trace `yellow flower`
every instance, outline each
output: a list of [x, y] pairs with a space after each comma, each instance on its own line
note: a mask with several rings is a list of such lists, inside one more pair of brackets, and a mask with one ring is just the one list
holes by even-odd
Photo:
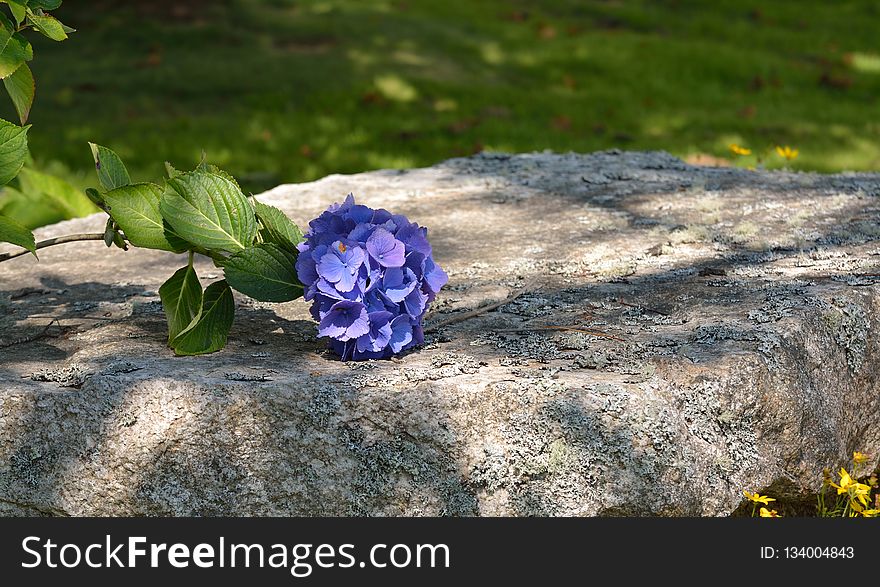
[[750, 500], [755, 503], [761, 503], [765, 505], [769, 505], [769, 502], [776, 501], [775, 498], [771, 498], [767, 496], [762, 496], [757, 493], [752, 494], [746, 491], [743, 491], [744, 495]]
[[853, 453], [853, 461], [855, 465], [862, 464], [867, 462], [869, 458], [867, 454], [857, 451]]
[[793, 149], [787, 145], [785, 146], [776, 146], [776, 152], [782, 157], [790, 161], [794, 159], [798, 156], [799, 152], [797, 149]]
[[761, 517], [771, 517], [776, 518], [781, 517], [776, 510], [769, 510], [765, 507], [761, 507], [759, 511]]
[[880, 509], [867, 509], [861, 512], [862, 516], [867, 517], [877, 517], [880, 513]]
[[832, 482], [831, 486], [836, 488], [838, 495], [843, 494], [847, 494], [850, 499], [850, 506], [856, 511], [862, 511], [868, 504], [868, 500], [872, 488], [868, 485], [857, 481], [852, 478], [845, 468], [841, 468], [839, 485]]
[[741, 146], [734, 143], [729, 145], [730, 151], [736, 155], [742, 156], [746, 156], [751, 155], [752, 151], [749, 149]]
[[871, 489], [869, 486], [861, 483], [855, 483], [850, 493], [852, 497], [856, 498], [861, 502], [863, 506], [868, 506], [868, 499], [870, 495]]
[[832, 482], [831, 486], [836, 488], [838, 491], [838, 495], [848, 493], [850, 489], [854, 482], [850, 475], [845, 468], [841, 468], [839, 475], [840, 475], [840, 483], [839, 485]]

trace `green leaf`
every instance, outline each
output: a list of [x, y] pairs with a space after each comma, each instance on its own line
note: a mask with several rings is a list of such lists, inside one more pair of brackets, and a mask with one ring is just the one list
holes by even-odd
[[7, 4], [8, 4], [11, 12], [16, 21], [16, 24], [20, 24], [24, 19], [26, 15], [26, 8], [27, 0], [2, 0]]
[[7, 185], [0, 192], [0, 214], [11, 218], [20, 224], [28, 228], [34, 228], [54, 223], [69, 217], [52, 199], [39, 194], [35, 196], [27, 195]]
[[107, 211], [123, 231], [127, 240], [134, 246], [146, 248], [180, 252], [187, 249], [173, 246], [166, 237], [166, 230], [160, 210], [160, 201], [163, 191], [160, 186], [148, 182], [123, 186], [109, 191], [103, 196]]
[[256, 215], [262, 227], [261, 234], [264, 241], [274, 243], [291, 252], [296, 251], [296, 245], [303, 240], [303, 235], [298, 226], [294, 223], [279, 209], [253, 200]]
[[169, 180], [161, 200], [160, 209], [163, 217], [180, 237], [193, 244], [204, 249], [234, 252], [240, 251], [252, 244], [257, 232], [255, 216], [250, 203], [234, 183], [223, 177], [200, 170], [181, 174]]
[[259, 301], [274, 302], [284, 302], [293, 300], [303, 295], [303, 286], [298, 280], [294, 265], [297, 258], [276, 245], [264, 243], [246, 249], [237, 253], [228, 259], [223, 264], [226, 279], [231, 287]]
[[85, 193], [88, 198], [98, 207], [103, 209], [105, 206], [103, 195], [96, 189], [91, 187], [85, 189]]
[[20, 170], [19, 179], [21, 191], [30, 197], [38, 197], [43, 196], [53, 201], [58, 208], [69, 218], [85, 216], [98, 210], [83, 192], [64, 180], [55, 176], [36, 171], [30, 167], [26, 167]]
[[236, 185], [240, 190], [240, 187], [235, 177], [230, 174], [222, 169], [215, 165], [202, 162], [197, 166], [196, 170], [205, 172], [220, 176], [230, 181]]
[[62, 3], [62, 0], [28, 0], [25, 4], [34, 9], [39, 9], [49, 11], [54, 10], [60, 7]]
[[0, 12], [0, 50], [9, 42], [16, 29], [16, 28], [9, 20], [4, 13]]
[[7, 25], [11, 27], [12, 25], [10, 21], [0, 14], [0, 49], [0, 78], [5, 78], [12, 74], [24, 63], [33, 59], [33, 51], [29, 42], [19, 33], [7, 34], [11, 31], [5, 28]]
[[115, 245], [119, 248], [124, 250], [128, 250], [128, 244], [118, 230], [118, 224], [109, 216], [105, 227], [104, 238], [105, 245], [109, 248]]
[[28, 126], [21, 127], [4, 120], [0, 120], [0, 185], [6, 184], [17, 175], [22, 168], [28, 154], [27, 137]]
[[35, 90], [35, 84], [31, 69], [23, 62], [14, 73], [3, 79], [4, 85], [10, 97], [19, 116], [22, 125], [26, 124], [34, 100]]
[[0, 216], [0, 242], [7, 242], [25, 248], [36, 256], [36, 246], [34, 236], [32, 232], [20, 224], [5, 216]]
[[182, 173], [173, 166], [170, 162], [166, 161], [165, 166], [166, 172], [169, 179], [176, 177]]
[[212, 284], [205, 290], [200, 313], [193, 320], [187, 328], [175, 337], [171, 344], [177, 355], [196, 355], [214, 352], [224, 348], [234, 319], [235, 306], [232, 291], [226, 281], [223, 280]]
[[4, 13], [0, 12], [0, 63], [2, 63], [2, 67], [0, 67], [0, 77], [5, 77], [13, 72], [19, 65], [25, 61], [30, 61], [33, 57], [32, 47], [22, 35], [16, 31], [17, 27], [8, 19]]
[[186, 251], [191, 249], [193, 245], [178, 235], [170, 224], [163, 218], [164, 235], [166, 239], [172, 247], [174, 251]]
[[131, 179], [125, 166], [117, 154], [113, 151], [105, 147], [90, 142], [89, 144], [91, 149], [99, 181], [105, 190], [110, 190], [131, 184]]
[[105, 245], [109, 248], [113, 245], [114, 239], [114, 233], [116, 233], [116, 224], [111, 217], [108, 217], [106, 222], [104, 235], [104, 239]]
[[196, 319], [202, 309], [202, 288], [194, 269], [191, 264], [180, 269], [159, 288], [159, 294], [167, 319], [169, 335], [168, 340], [169, 344]]
[[61, 22], [51, 15], [45, 14], [40, 14], [28, 9], [27, 14], [29, 21], [33, 24], [35, 28], [45, 36], [55, 41], [62, 41], [68, 38], [65, 29], [70, 27], [65, 27]]

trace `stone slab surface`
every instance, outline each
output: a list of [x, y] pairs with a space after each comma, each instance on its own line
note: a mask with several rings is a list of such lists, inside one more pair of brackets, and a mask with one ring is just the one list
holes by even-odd
[[[408, 171], [378, 171], [278, 187], [258, 197], [283, 209], [302, 225], [351, 190], [361, 203], [393, 210], [429, 227], [435, 256], [451, 277], [428, 317], [433, 324], [528, 287], [527, 293], [491, 312], [434, 331], [424, 348], [395, 360], [344, 364], [323, 350], [303, 300], [273, 306], [237, 297], [237, 315], [227, 350], [206, 357], [176, 358], [166, 347], [164, 318], [156, 291], [185, 258], [146, 250], [111, 251], [94, 242], [58, 246], [0, 265], [0, 515], [726, 515], [740, 506], [743, 488], [797, 497], [820, 487], [822, 468], [842, 465], [854, 449], [880, 455], [880, 341], [876, 334], [880, 265], [880, 175], [822, 175], [689, 166], [665, 153], [607, 152], [590, 155], [537, 153], [514, 156], [487, 154]], [[97, 215], [41, 229], [37, 237], [102, 230], [103, 219]], [[221, 277], [211, 264], [197, 266], [204, 284]]]

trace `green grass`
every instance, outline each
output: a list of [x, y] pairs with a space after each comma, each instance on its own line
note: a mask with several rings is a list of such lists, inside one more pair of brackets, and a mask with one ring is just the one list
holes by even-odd
[[[278, 184], [376, 168], [420, 166], [485, 149], [515, 152], [545, 149], [586, 152], [605, 148], [664, 149], [681, 156], [700, 154], [729, 158], [728, 144], [737, 142], [756, 152], [737, 164], [754, 165], [777, 144], [790, 144], [801, 151], [789, 167], [823, 171], [880, 169], [880, 49], [876, 42], [880, 5], [867, 1], [668, 1], [482, 0], [435, 2], [424, 0], [269, 0], [113, 2], [65, 2], [56, 15], [79, 30], [65, 43], [35, 42], [37, 98], [31, 117], [31, 148], [38, 165], [64, 168], [77, 185], [93, 184], [88, 140], [111, 146], [126, 160], [136, 180], [161, 176], [165, 159], [182, 168], [196, 164], [202, 155], [239, 177], [246, 190], [258, 191]], [[774, 154], [762, 162], [771, 169], [786, 163]], [[0, 113], [14, 120], [10, 107]]]

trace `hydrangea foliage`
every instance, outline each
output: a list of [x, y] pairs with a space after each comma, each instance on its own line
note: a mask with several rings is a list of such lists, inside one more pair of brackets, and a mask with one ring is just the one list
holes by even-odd
[[447, 274], [435, 263], [427, 236], [427, 229], [409, 221], [405, 216], [357, 204], [350, 193], [343, 203], [335, 204], [311, 222], [304, 241], [298, 245], [297, 274], [305, 289], [304, 299], [312, 302], [311, 313], [319, 325], [319, 336], [330, 338], [330, 346], [344, 360], [358, 360], [389, 357], [423, 343], [423, 319], [428, 306], [448, 279]]

